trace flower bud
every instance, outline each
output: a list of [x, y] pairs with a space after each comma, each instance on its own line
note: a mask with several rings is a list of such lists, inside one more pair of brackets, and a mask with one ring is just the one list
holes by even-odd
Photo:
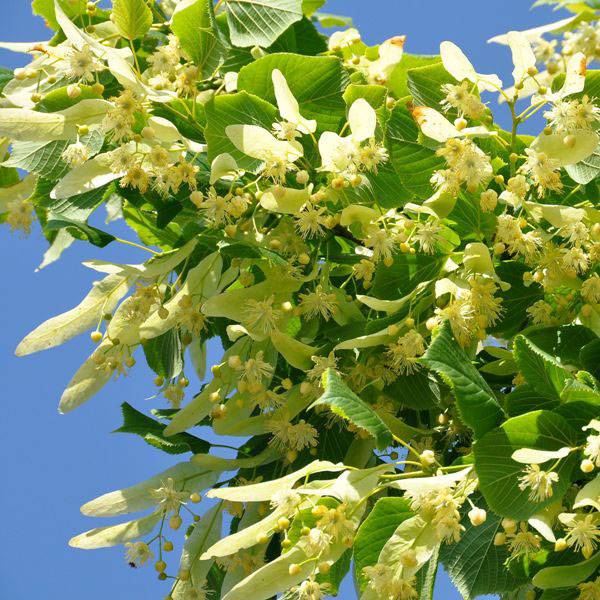
[[556, 540], [554, 547], [554, 551], [557, 552], [561, 552], [567, 549], [568, 545], [567, 541], [563, 538], [560, 538]]
[[90, 335], [91, 340], [95, 343], [99, 343], [103, 338], [103, 334], [99, 331], [93, 331]]
[[473, 507], [468, 513], [468, 516], [471, 523], [474, 527], [481, 525], [486, 521], [487, 515], [485, 510], [477, 507]]
[[580, 467], [581, 471], [585, 473], [592, 473], [595, 467], [594, 463], [590, 460], [589, 459], [585, 459], [581, 462]]
[[506, 542], [506, 534], [500, 532], [495, 535], [494, 540], [493, 539], [494, 546], [503, 546]]
[[82, 92], [80, 87], [76, 84], [72, 84], [68, 86], [67, 87], [67, 95], [70, 99], [74, 99], [78, 98], [81, 94]]

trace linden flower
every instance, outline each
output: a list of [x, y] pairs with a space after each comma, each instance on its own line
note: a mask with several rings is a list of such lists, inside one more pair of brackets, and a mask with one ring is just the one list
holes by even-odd
[[598, 513], [580, 514], [561, 515], [561, 520], [567, 528], [565, 539], [570, 546], [574, 547], [575, 551], [581, 551], [586, 560], [591, 557], [600, 541], [600, 518]]
[[149, 178], [147, 173], [141, 166], [133, 165], [120, 180], [120, 186], [125, 187], [129, 186], [138, 189], [141, 193], [145, 193], [147, 191], [149, 183]]
[[313, 527], [304, 541], [303, 547], [307, 556], [318, 556], [328, 549], [332, 540], [332, 536], [326, 533], [320, 528]]
[[290, 590], [296, 594], [293, 596], [299, 600], [320, 600], [324, 597], [330, 586], [327, 583], [321, 584], [313, 579], [309, 579], [302, 582], [299, 586], [294, 586]]
[[171, 478], [167, 478], [159, 488], [150, 491], [151, 496], [157, 501], [163, 513], [175, 512], [179, 510], [180, 506], [187, 501], [189, 494], [184, 491], [177, 491], [174, 486], [174, 480]]
[[553, 307], [543, 300], [539, 300], [532, 304], [526, 311], [535, 325], [549, 325], [553, 323], [554, 319], [552, 315], [553, 311]]
[[246, 383], [251, 387], [255, 387], [262, 382], [263, 378], [269, 378], [273, 376], [274, 368], [271, 364], [264, 361], [264, 351], [258, 351], [254, 358], [250, 358], [243, 363], [239, 368], [242, 372], [240, 380]]
[[303, 314], [307, 316], [310, 320], [312, 318], [321, 317], [327, 321], [334, 315], [338, 308], [339, 303], [335, 294], [325, 291], [322, 284], [318, 284], [313, 291], [299, 295], [300, 304], [300, 308]]
[[417, 360], [425, 351], [424, 338], [414, 329], [397, 339], [394, 343], [387, 346], [388, 349], [386, 353], [391, 367], [400, 374], [411, 374], [422, 367]]
[[224, 132], [238, 150], [251, 157], [263, 162], [262, 171], [264, 176], [282, 182], [287, 172], [294, 169], [294, 162], [304, 155], [302, 147], [297, 141], [286, 141], [278, 139], [265, 129], [256, 125], [238, 125], [229, 125]]
[[494, 325], [502, 312], [501, 303], [501, 298], [496, 298], [495, 295], [497, 288], [496, 284], [490, 279], [482, 277], [475, 277], [469, 280], [471, 288], [468, 294], [469, 301], [481, 325], [485, 328], [489, 326]]
[[555, 472], [551, 471], [549, 472], [541, 470], [538, 464], [531, 464], [525, 468], [523, 474], [519, 479], [519, 488], [522, 492], [530, 488], [529, 498], [534, 502], [541, 502], [549, 498], [553, 495], [553, 491], [552, 486], [559, 481], [559, 475]]
[[509, 179], [507, 183], [507, 189], [500, 194], [499, 199], [504, 201], [516, 208], [520, 207], [530, 187], [526, 179], [523, 175], [517, 175]]
[[65, 74], [70, 78], [75, 78], [84, 81], [93, 81], [95, 73], [103, 69], [104, 67], [101, 61], [97, 60], [89, 46], [83, 45], [80, 49], [73, 47], [68, 48], [65, 52], [65, 60], [67, 63]]
[[184, 390], [178, 385], [174, 384], [171, 384], [164, 389], [163, 394], [170, 404], [172, 408], [176, 409], [180, 408], [183, 399], [185, 394]]
[[593, 429], [598, 433], [587, 437], [586, 444], [584, 448], [584, 455], [595, 464], [596, 467], [600, 467], [600, 421], [596, 420], [592, 420], [587, 426], [583, 427], [583, 431]]
[[273, 436], [269, 443], [276, 448], [280, 450], [290, 450], [301, 451], [308, 447], [316, 447], [318, 434], [316, 429], [311, 425], [302, 419], [296, 424], [292, 424], [285, 412], [279, 412], [267, 421], [267, 427]]
[[450, 192], [456, 185], [465, 184], [469, 190], [476, 190], [480, 185], [487, 184], [493, 175], [493, 169], [488, 156], [469, 139], [461, 139], [452, 137], [446, 141], [444, 146], [440, 147], [436, 152], [437, 155], [443, 157], [450, 168], [450, 173], [445, 175], [442, 179], [433, 179], [432, 182], [440, 188], [446, 189]]
[[562, 190], [563, 186], [560, 176], [560, 160], [551, 158], [543, 152], [539, 152], [532, 148], [526, 148], [525, 152], [528, 158], [518, 171], [529, 176], [538, 190], [538, 196], [543, 197], [548, 190], [559, 192]]
[[442, 85], [442, 91], [447, 95], [441, 105], [445, 111], [456, 109], [466, 117], [478, 120], [484, 116], [486, 111], [486, 106], [478, 97], [471, 92], [472, 86], [466, 80], [457, 85], [453, 84], [446, 84]]
[[375, 224], [372, 224], [367, 227], [366, 234], [364, 241], [365, 246], [372, 250], [372, 261], [377, 262], [380, 260], [387, 260], [391, 259], [395, 250], [397, 243], [397, 239], [387, 231]]
[[435, 221], [427, 221], [422, 223], [418, 223], [411, 238], [419, 244], [421, 251], [427, 254], [432, 254], [435, 252], [437, 244], [443, 239], [440, 233], [444, 229]]
[[29, 235], [31, 232], [31, 226], [34, 220], [34, 209], [32, 204], [26, 199], [16, 199], [7, 203], [6, 207], [7, 211], [5, 215], [5, 221], [10, 227], [11, 232], [22, 231], [24, 235]]
[[563, 53], [569, 55], [577, 52], [581, 52], [587, 56], [591, 61], [598, 57], [598, 46], [600, 43], [600, 29], [597, 24], [584, 22], [580, 24], [577, 29], [565, 33], [563, 45]]
[[521, 523], [519, 529], [514, 533], [509, 535], [509, 540], [508, 545], [509, 549], [513, 555], [527, 554], [535, 552], [541, 548], [541, 537], [527, 530], [527, 523]]
[[315, 381], [319, 381], [322, 375], [329, 369], [335, 370], [337, 365], [337, 359], [333, 353], [331, 353], [327, 356], [312, 356], [311, 359], [315, 366], [306, 372], [308, 379]]
[[364, 280], [365, 284], [365, 288], [371, 282], [375, 273], [375, 264], [371, 260], [365, 259], [361, 259], [359, 263], [356, 263], [353, 267], [353, 272], [355, 276], [358, 280]]
[[592, 128], [594, 124], [600, 121], [600, 108], [591, 103], [589, 98], [585, 97], [581, 100], [567, 100], [561, 99], [556, 101], [551, 109], [543, 114], [550, 124], [557, 132], [566, 133], [578, 130]]
[[339, 541], [343, 540], [347, 537], [353, 535], [356, 528], [356, 523], [347, 516], [346, 512], [348, 508], [346, 504], [339, 504], [337, 507], [328, 509], [324, 506], [318, 519], [318, 528]]
[[595, 272], [593, 275], [584, 281], [581, 287], [581, 292], [582, 296], [587, 302], [594, 303], [600, 303], [600, 277]]
[[251, 299], [246, 302], [244, 308], [244, 320], [252, 330], [260, 333], [264, 335], [268, 335], [277, 329], [277, 325], [282, 315], [282, 311], [274, 308], [275, 296], [274, 295], [264, 300], [259, 300]]
[[577, 600], [600, 600], [600, 576], [595, 579], [595, 580], [587, 582], [582, 583], [577, 586], [580, 592]]
[[480, 194], [480, 207], [483, 212], [492, 212], [496, 208], [498, 200], [498, 194], [494, 189], [489, 189]]
[[130, 169], [135, 163], [136, 159], [133, 152], [127, 144], [125, 144], [110, 152], [109, 154], [111, 162], [110, 164], [110, 168], [113, 173], [122, 173]]
[[291, 514], [301, 502], [301, 496], [293, 490], [283, 489], [274, 493], [270, 500], [270, 504], [272, 508], [279, 508], [283, 514]]
[[562, 262], [565, 270], [569, 272], [582, 273], [588, 269], [589, 265], [589, 259], [586, 253], [580, 248], [575, 247], [563, 250]]
[[307, 205], [296, 215], [295, 220], [296, 227], [302, 238], [306, 239], [310, 237], [316, 237], [322, 235], [326, 223], [325, 208], [321, 207], [314, 207], [311, 205]]
[[473, 321], [473, 309], [469, 302], [462, 300], [457, 300], [450, 302], [445, 308], [438, 308], [434, 311], [439, 322], [448, 319], [453, 333], [457, 341], [463, 346], [467, 346], [473, 337], [475, 330], [475, 324]]
[[[376, 112], [365, 99], [360, 98], [351, 105], [348, 114], [348, 124], [351, 132], [349, 136], [342, 137], [336, 133], [328, 131], [321, 135], [318, 145], [322, 163], [320, 170], [335, 173], [348, 174], [354, 172], [362, 166], [369, 168], [362, 164], [360, 154], [362, 142], [374, 139], [377, 122]], [[371, 167], [388, 158], [386, 153], [374, 151], [372, 145], [367, 159]]]
[[89, 157], [89, 149], [86, 145], [79, 141], [68, 146], [67, 146], [61, 155], [61, 158], [72, 167], [78, 166], [86, 162]]
[[150, 55], [147, 60], [152, 75], [175, 76], [176, 70], [180, 63], [181, 57], [179, 43], [176, 36], [170, 34], [168, 37], [169, 42], [157, 48], [155, 52]]
[[390, 599], [397, 600], [410, 600], [418, 598], [419, 595], [415, 588], [416, 582], [416, 578], [412, 577], [408, 579], [399, 578], [392, 567], [381, 563], [378, 563], [372, 566], [364, 567], [363, 572], [369, 582], [369, 586], [377, 596], [386, 600]]
[[127, 562], [130, 566], [138, 568], [144, 565], [148, 560], [152, 560], [154, 556], [148, 545], [144, 542], [140, 541], [130, 542], [125, 543], [126, 552], [125, 557]]

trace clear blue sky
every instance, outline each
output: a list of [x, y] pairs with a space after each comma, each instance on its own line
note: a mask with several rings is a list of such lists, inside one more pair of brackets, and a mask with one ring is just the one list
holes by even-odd
[[[3, 531], [0, 553], [0, 597], [12, 600], [46, 599], [50, 600], [161, 599], [169, 590], [155, 579], [152, 569], [131, 570], [124, 562], [121, 549], [85, 551], [68, 548], [68, 537], [98, 524], [78, 513], [81, 504], [101, 493], [135, 483], [173, 464], [175, 459], [145, 445], [139, 438], [109, 433], [120, 425], [120, 402], [127, 401], [143, 409], [152, 405], [144, 400], [154, 392], [149, 371], [136, 367], [130, 377], [111, 384], [88, 404], [68, 416], [59, 416], [56, 408], [61, 391], [93, 346], [85, 335], [57, 349], [17, 360], [13, 355], [17, 342], [38, 323], [74, 305], [88, 291], [95, 274], [82, 266], [80, 261], [93, 258], [132, 262], [143, 259], [134, 249], [112, 246], [102, 250], [76, 242], [59, 262], [35, 274], [46, 245], [37, 228], [28, 239], [17, 239], [3, 225], [0, 229], [0, 255], [4, 257], [4, 284], [0, 299], [0, 371], [3, 375], [3, 404], [2, 477], [4, 490], [0, 495]], [[374, 43], [397, 34], [407, 34], [406, 51], [413, 53], [437, 53], [439, 42], [447, 38], [459, 44], [482, 72], [497, 72], [508, 81], [512, 70], [507, 49], [485, 43], [489, 37], [512, 29], [530, 27], [561, 18], [562, 14], [545, 9], [529, 10], [530, 0], [453, 0], [330, 0], [326, 10], [351, 15], [367, 42]], [[28, 0], [0, 0], [4, 9], [0, 27], [0, 41], [39, 41], [50, 37], [41, 20], [31, 16]], [[460, 597], [442, 574], [435, 600], [453, 600]], [[13, 68], [22, 64], [23, 57], [1, 51], [0, 64]], [[345, 586], [339, 597], [348, 600], [355, 597], [350, 584]]]

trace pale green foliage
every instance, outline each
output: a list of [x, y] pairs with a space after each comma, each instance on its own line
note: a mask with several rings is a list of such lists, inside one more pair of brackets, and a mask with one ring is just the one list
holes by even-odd
[[[40, 324], [17, 346], [18, 356], [54, 347], [88, 331], [95, 346], [62, 393], [59, 411], [71, 412], [144, 359], [157, 378], [147, 386], [153, 409], [123, 404], [123, 424], [115, 431], [136, 435], [155, 450], [191, 457], [142, 482], [101, 496], [81, 507], [88, 517], [137, 517], [79, 534], [69, 544], [86, 549], [123, 545], [127, 562], [137, 567], [153, 561], [173, 600], [317, 599], [334, 594], [353, 565], [357, 596], [364, 600], [431, 600], [440, 563], [465, 599], [496, 593], [507, 599], [594, 599], [600, 592], [600, 205], [600, 70], [599, 2], [537, 2], [566, 5], [573, 17], [530, 30], [505, 32], [489, 41], [504, 45], [514, 67], [510, 83], [485, 72], [452, 41], [442, 41], [439, 56], [404, 53], [404, 35], [369, 48], [346, 18], [320, 13], [324, 0], [115, 0], [109, 10], [81, 0], [33, 0], [32, 7], [57, 33], [51, 40], [34, 45], [8, 42], [1, 47], [33, 56], [28, 67], [0, 74], [0, 222], [27, 235], [37, 220], [50, 245], [39, 268], [56, 261], [74, 243], [132, 245], [150, 256], [144, 263], [119, 264], [97, 259], [84, 262], [99, 278], [78, 306]], [[132, 233], [126, 240], [87, 222], [101, 204], [107, 209], [106, 230], [122, 219]], [[506, 132], [493, 120], [495, 100], [507, 105], [514, 125]], [[544, 116], [546, 128], [524, 135], [534, 113]], [[181, 559], [169, 554], [176, 535], [184, 539]], [[223, 354], [211, 365], [206, 356], [220, 345]], [[223, 455], [219, 441], [224, 436], [235, 453]], [[328, 25], [343, 28], [326, 37], [321, 31]], [[204, 382], [190, 393], [193, 373]]]

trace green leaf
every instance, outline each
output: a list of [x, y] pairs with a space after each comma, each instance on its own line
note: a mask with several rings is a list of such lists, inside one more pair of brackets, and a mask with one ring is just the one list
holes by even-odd
[[163, 433], [165, 425], [145, 415], [137, 410], [127, 402], [121, 405], [123, 420], [123, 424], [119, 428], [115, 430], [115, 433], [128, 433], [137, 435], [143, 438], [148, 444], [169, 454], [181, 454], [189, 452], [196, 454], [201, 454], [208, 453], [210, 449], [210, 444], [187, 433], [182, 433], [172, 436], [166, 437]]
[[378, 563], [379, 555], [383, 547], [393, 534], [398, 526], [404, 521], [413, 516], [408, 500], [398, 497], [380, 498], [358, 530], [354, 545], [354, 569], [355, 577], [362, 591], [368, 582], [363, 573], [363, 568]]
[[454, 339], [449, 324], [445, 323], [421, 360], [426, 366], [441, 375], [444, 380], [448, 382], [454, 392], [459, 413], [463, 422], [473, 430], [477, 439], [500, 423], [503, 417], [503, 412], [493, 392], [477, 370], [471, 363], [467, 355]]
[[143, 350], [149, 367], [158, 375], [167, 379], [171, 379], [178, 376], [182, 371], [183, 367], [182, 348], [180, 339], [177, 330], [174, 328], [161, 335], [151, 339], [143, 343]]
[[302, 8], [303, 12], [306, 17], [310, 17], [326, 3], [326, 0], [302, 0]]
[[525, 265], [516, 261], [501, 261], [496, 270], [498, 277], [503, 281], [510, 284], [510, 288], [502, 294], [502, 304], [503, 312], [500, 319], [490, 332], [501, 337], [510, 338], [521, 330], [522, 326], [528, 319], [527, 309], [535, 302], [544, 297], [543, 289], [535, 283], [526, 288], [523, 282], [523, 275], [529, 268]]
[[543, 396], [528, 384], [524, 384], [517, 387], [505, 397], [505, 403], [506, 410], [509, 416], [516, 416], [536, 410], [545, 409], [550, 410], [556, 408], [559, 403], [555, 396]]
[[332, 369], [328, 369], [323, 375], [324, 393], [309, 408], [326, 405], [336, 414], [365, 430], [375, 438], [378, 447], [381, 451], [392, 443], [392, 436], [390, 431], [375, 411], [350, 390], [338, 374]]
[[581, 359], [580, 354], [583, 346], [598, 339], [597, 335], [589, 329], [581, 325], [563, 325], [565, 326], [532, 328], [527, 330], [526, 337], [539, 348], [557, 359], [563, 365], [576, 368], [587, 368]]
[[299, 103], [302, 116], [308, 119], [316, 119], [321, 130], [336, 130], [340, 122], [345, 116], [346, 107], [342, 94], [348, 83], [347, 75], [343, 68], [341, 60], [335, 57], [314, 57], [285, 53], [278, 53], [265, 56], [241, 69], [238, 80], [238, 89], [248, 92], [272, 104], [276, 103], [272, 80], [272, 71], [277, 68], [282, 72], [293, 94]]
[[391, 397], [398, 405], [410, 408], [416, 410], [425, 410], [433, 408], [439, 405], [440, 397], [439, 389], [437, 384], [428, 374], [425, 370], [409, 375], [402, 375], [397, 377], [393, 383], [385, 388], [385, 393]]
[[268, 53], [285, 52], [312, 56], [327, 52], [327, 42], [325, 37], [318, 31], [313, 23], [305, 17], [296, 22], [283, 33], [268, 49]]
[[353, 102], [360, 98], [366, 99], [372, 107], [376, 109], [382, 106], [387, 96], [387, 91], [385, 87], [380, 85], [371, 85], [349, 84], [345, 90], [343, 96], [345, 103], [349, 108], [353, 103]]
[[0, 68], [0, 92], [2, 92], [7, 83], [12, 80], [14, 75], [12, 70], [1, 67]]
[[407, 86], [411, 94], [416, 105], [441, 109], [441, 103], [444, 99], [446, 94], [442, 91], [442, 85], [449, 83], [457, 84], [455, 80], [446, 70], [441, 62], [436, 63], [410, 69], [407, 72]]
[[236, 46], [245, 47], [253, 46], [268, 47], [294, 23], [303, 18], [302, 5], [302, 0], [226, 0], [225, 4], [231, 39], [232, 43]]
[[156, 214], [152, 211], [143, 210], [134, 206], [127, 202], [123, 208], [123, 214], [126, 222], [138, 235], [144, 244], [152, 246], [159, 246], [164, 249], [176, 247], [181, 237], [181, 231], [179, 226], [175, 223], [170, 223], [166, 226], [158, 226]]
[[[54, 30], [58, 30], [59, 26], [57, 21], [55, 11], [55, 0], [32, 0], [31, 6], [33, 14], [42, 17], [50, 28]], [[70, 19], [85, 12], [86, 0], [57, 0], [60, 6]]]
[[578, 381], [572, 380], [565, 387], [561, 395], [561, 404], [553, 411], [569, 420], [569, 423], [576, 428], [581, 442], [587, 437], [586, 432], [581, 431], [581, 427], [585, 426], [593, 419], [597, 419], [600, 414], [600, 393]]
[[448, 216], [448, 220], [452, 222], [452, 230], [459, 235], [463, 241], [476, 240], [476, 241], [491, 240], [495, 232], [497, 219], [493, 213], [482, 211], [479, 199], [465, 193], [456, 203], [454, 208]]
[[549, 411], [542, 410], [532, 412], [509, 419], [499, 427], [487, 433], [473, 445], [476, 471], [480, 482], [480, 489], [488, 504], [497, 514], [519, 520], [526, 520], [546, 506], [561, 499], [569, 487], [571, 474], [577, 458], [573, 453], [561, 462], [555, 470], [559, 476], [559, 481], [553, 485], [553, 495], [541, 502], [535, 502], [530, 499], [528, 488], [523, 491], [519, 489], [519, 479], [523, 471], [523, 465], [513, 460], [512, 455], [515, 451], [524, 448], [544, 450], [557, 450], [563, 447], [571, 447], [576, 445], [576, 433], [565, 419]]
[[377, 269], [372, 287], [369, 291], [371, 295], [384, 300], [395, 300], [403, 297], [412, 292], [418, 284], [432, 280], [437, 277], [446, 261], [446, 257], [422, 254], [396, 254], [394, 258], [394, 262], [390, 267], [380, 264]]
[[494, 546], [494, 538], [497, 533], [503, 531], [500, 517], [488, 511], [486, 520], [482, 525], [474, 527], [466, 515], [462, 518], [462, 525], [466, 528], [459, 542], [452, 544], [444, 544], [441, 549], [440, 559], [452, 581], [462, 595], [465, 600], [470, 600], [484, 594], [495, 594], [513, 590], [522, 582], [503, 566], [509, 557], [509, 553], [506, 546]]
[[56, 230], [66, 229], [71, 235], [77, 239], [87, 241], [98, 247], [104, 247], [116, 239], [113, 235], [91, 226], [84, 222], [77, 221], [63, 217], [50, 217], [44, 229], [51, 231]]
[[444, 163], [442, 159], [436, 155], [435, 151], [417, 143], [404, 141], [398, 143], [393, 140], [390, 146], [390, 155], [391, 163], [399, 177], [402, 184], [409, 192], [420, 199], [427, 199], [434, 193], [430, 180], [434, 172], [443, 168]]
[[49, 142], [14, 142], [11, 154], [8, 160], [3, 163], [3, 165], [22, 169], [28, 172], [34, 173], [52, 181], [57, 181], [68, 171], [69, 167], [61, 158], [62, 153], [69, 144], [68, 140], [56, 140]]
[[144, 0], [114, 0], [112, 12], [115, 24], [121, 35], [129, 40], [133, 40], [144, 36], [151, 27], [153, 19], [152, 12]]
[[216, 71], [222, 62], [227, 49], [221, 33], [216, 24], [212, 0], [197, 0], [192, 3], [180, 3], [173, 14], [171, 26], [173, 32], [178, 39], [183, 50], [190, 59], [198, 66], [203, 77], [208, 79]]
[[591, 372], [595, 377], [600, 378], [600, 339], [596, 339], [584, 345], [581, 349], [579, 355], [579, 361], [583, 368]]
[[278, 119], [275, 107], [257, 96], [242, 91], [235, 94], [227, 95], [219, 95], [206, 105], [207, 125], [205, 131], [206, 140], [208, 144], [208, 155], [210, 162], [221, 153], [229, 153], [234, 157], [240, 168], [251, 170], [255, 169], [260, 165], [260, 161], [250, 158], [237, 149], [226, 135], [225, 130], [228, 125], [241, 124], [257, 125], [270, 130], [273, 123]]
[[523, 335], [519, 335], [514, 340], [514, 358], [520, 371], [529, 385], [540, 394], [545, 397], [553, 397], [558, 400], [566, 382], [572, 378], [569, 372], [565, 370], [559, 362], [552, 356], [539, 348]]
[[410, 91], [408, 85], [408, 70], [440, 63], [441, 59], [439, 55], [416, 55], [404, 53], [400, 62], [394, 69], [388, 79], [387, 85], [397, 98], [402, 98], [409, 95]]
[[589, 559], [575, 565], [550, 567], [540, 570], [534, 577], [532, 583], [537, 587], [545, 590], [549, 589], [573, 587], [585, 580], [594, 574], [600, 565], [600, 551]]

